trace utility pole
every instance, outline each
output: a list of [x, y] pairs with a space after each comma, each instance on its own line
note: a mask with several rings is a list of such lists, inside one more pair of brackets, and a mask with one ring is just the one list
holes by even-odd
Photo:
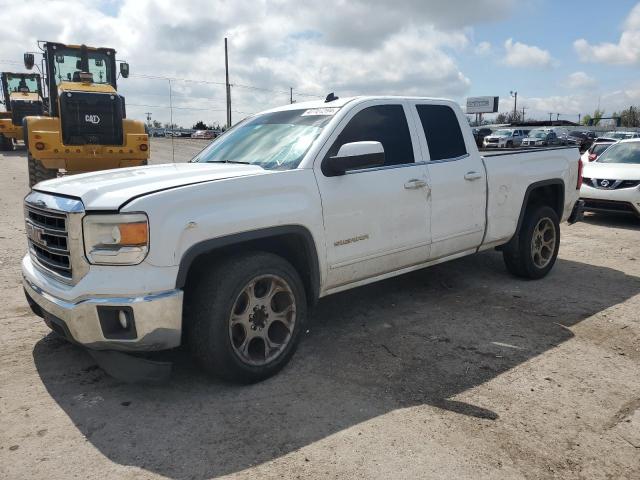
[[147, 124], [150, 125], [151, 123], [151, 118], [152, 112], [145, 112], [147, 119]]
[[517, 116], [517, 98], [518, 92], [516, 91], [510, 91], [510, 95], [514, 98], [514, 103], [513, 118], [514, 122]]
[[551, 124], [552, 120], [552, 115], [554, 114], [550, 113], [549, 114], [549, 121]]
[[171, 80], [169, 77], [168, 81], [169, 85], [170, 108], [170, 125], [171, 135], [172, 157], [172, 163], [175, 163], [174, 135], [173, 112], [172, 101], [172, 89]]
[[290, 89], [290, 104], [293, 104], [293, 90], [291, 86]]
[[229, 80], [228, 57], [227, 37], [226, 36], [224, 40], [225, 56], [225, 64], [226, 86], [226, 93], [227, 115], [227, 130], [231, 127], [232, 118], [231, 117], [231, 94]]
[[581, 122], [581, 115], [579, 112], [578, 117], [578, 124], [582, 123]]
[[560, 113], [556, 113], [557, 119], [556, 117], [556, 121], [559, 121], [559, 117]]
[[522, 117], [521, 122], [524, 123], [525, 119], [525, 108], [523, 105], [522, 110]]

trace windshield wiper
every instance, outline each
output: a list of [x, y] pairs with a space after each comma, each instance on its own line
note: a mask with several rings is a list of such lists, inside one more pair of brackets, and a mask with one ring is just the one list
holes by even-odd
[[207, 163], [220, 163], [239, 164], [243, 164], [247, 165], [251, 164], [250, 162], [234, 160], [225, 159], [223, 160], [215, 160], [204, 162]]

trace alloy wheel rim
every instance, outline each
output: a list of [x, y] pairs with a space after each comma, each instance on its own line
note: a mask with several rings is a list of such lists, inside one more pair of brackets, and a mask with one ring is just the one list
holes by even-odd
[[531, 245], [531, 255], [533, 262], [536, 267], [541, 269], [546, 267], [550, 262], [556, 249], [556, 228], [552, 220], [548, 217], [544, 217], [538, 221], [533, 231], [533, 237]]
[[237, 356], [245, 363], [254, 366], [264, 365], [273, 361], [282, 354], [291, 340], [296, 320], [296, 308], [295, 297], [291, 288], [285, 280], [276, 275], [269, 274], [255, 277], [246, 284], [234, 302], [229, 321], [229, 334], [232, 347]]

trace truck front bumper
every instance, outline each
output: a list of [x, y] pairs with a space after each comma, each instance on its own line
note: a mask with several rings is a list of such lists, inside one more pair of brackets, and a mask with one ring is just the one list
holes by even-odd
[[74, 301], [63, 300], [50, 294], [23, 275], [23, 286], [28, 303], [35, 314], [43, 318], [50, 328], [73, 342], [95, 350], [150, 351], [164, 350], [179, 346], [181, 342], [182, 310], [183, 291], [178, 289], [134, 297], [123, 296], [82, 298]]

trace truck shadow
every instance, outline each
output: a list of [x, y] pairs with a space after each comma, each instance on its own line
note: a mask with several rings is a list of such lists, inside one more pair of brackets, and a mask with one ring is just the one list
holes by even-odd
[[473, 405], [456, 400], [454, 396], [483, 383], [572, 338], [571, 326], [640, 292], [640, 279], [616, 270], [560, 259], [551, 275], [542, 281], [530, 282], [510, 278], [505, 272], [500, 254], [489, 252], [322, 299], [315, 311], [297, 355], [285, 370], [270, 380], [251, 386], [226, 385], [206, 377], [193, 366], [184, 352], [172, 353], [176, 362], [171, 382], [160, 386], [124, 385], [106, 376], [83, 350], [48, 335], [35, 346], [33, 353], [38, 372], [50, 394], [85, 436], [104, 456], [119, 464], [136, 466], [171, 478], [206, 478], [236, 472], [277, 458], [396, 409], [426, 404], [490, 422], [498, 418], [491, 404]]
[[584, 217], [583, 221], [591, 225], [611, 227], [628, 230], [640, 230], [640, 218], [630, 215], [603, 214], [597, 213], [587, 213]]

